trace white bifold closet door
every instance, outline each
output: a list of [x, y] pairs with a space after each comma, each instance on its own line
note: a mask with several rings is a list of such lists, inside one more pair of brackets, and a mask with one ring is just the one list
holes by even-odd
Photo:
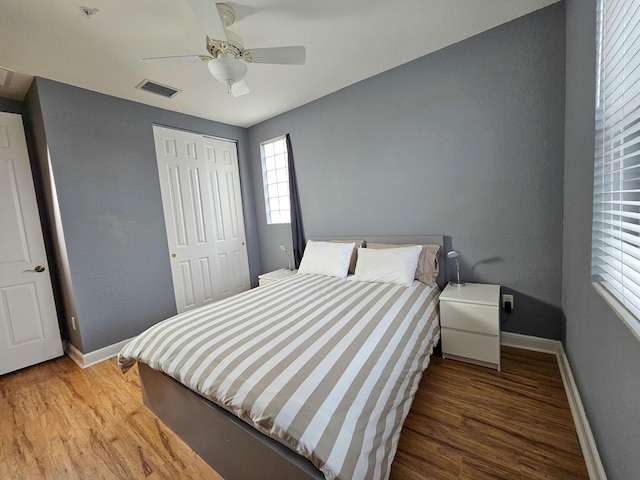
[[236, 143], [154, 125], [154, 137], [176, 303], [178, 313], [248, 290], [250, 283]]

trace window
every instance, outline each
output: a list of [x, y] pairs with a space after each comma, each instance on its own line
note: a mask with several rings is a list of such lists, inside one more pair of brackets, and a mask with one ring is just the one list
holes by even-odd
[[285, 136], [261, 144], [261, 152], [266, 214], [268, 224], [275, 224], [290, 223], [289, 175], [288, 172], [288, 159]]
[[640, 338], [640, 25], [640, 3], [636, 0], [598, 0], [596, 121], [595, 146], [592, 247], [592, 280], [597, 289], [636, 335]]

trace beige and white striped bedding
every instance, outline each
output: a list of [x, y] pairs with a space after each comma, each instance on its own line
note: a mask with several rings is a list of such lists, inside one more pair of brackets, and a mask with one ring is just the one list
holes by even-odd
[[403, 422], [408, 412], [421, 376], [439, 336], [439, 325], [437, 301], [439, 290], [416, 281], [412, 287], [360, 282], [317, 275], [296, 275], [289, 278], [171, 318], [152, 327], [127, 344], [119, 354], [119, 365], [125, 373], [137, 360], [167, 374], [209, 399], [223, 406], [262, 432], [278, 440], [313, 462], [328, 479], [388, 479]]

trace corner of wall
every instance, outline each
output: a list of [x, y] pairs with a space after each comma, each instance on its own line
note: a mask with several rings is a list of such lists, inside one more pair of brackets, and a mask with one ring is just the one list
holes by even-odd
[[66, 250], [61, 228], [56, 219], [59, 215], [56, 208], [57, 200], [50, 164], [46, 131], [38, 85], [40, 85], [36, 77], [27, 93], [24, 104], [24, 122], [29, 152], [44, 238], [50, 268], [58, 321], [63, 339], [66, 339], [78, 349], [82, 351], [82, 343], [80, 332], [69, 324], [68, 319], [75, 314], [74, 310], [73, 291], [68, 273]]

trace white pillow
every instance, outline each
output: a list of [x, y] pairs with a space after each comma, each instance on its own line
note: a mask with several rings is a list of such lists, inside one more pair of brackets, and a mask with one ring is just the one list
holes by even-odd
[[414, 279], [419, 257], [423, 246], [418, 245], [414, 246], [384, 249], [376, 249], [358, 248], [358, 259], [356, 264], [355, 275], [351, 278], [357, 281], [378, 282], [399, 284], [408, 286], [413, 284]]
[[349, 266], [355, 243], [341, 243], [314, 241], [309, 240], [306, 245], [302, 260], [298, 270], [298, 274], [315, 274], [345, 278], [347, 275]]

